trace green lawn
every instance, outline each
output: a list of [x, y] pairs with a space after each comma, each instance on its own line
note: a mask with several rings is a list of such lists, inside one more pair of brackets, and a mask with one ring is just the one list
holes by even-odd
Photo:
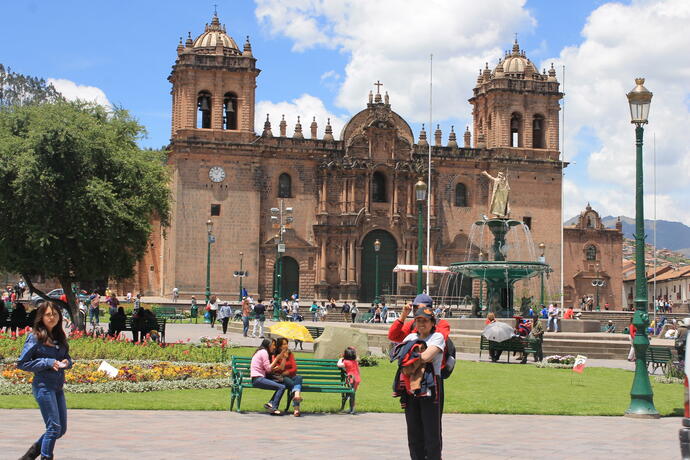
[[[460, 360], [452, 377], [446, 381], [445, 413], [547, 414], [552, 415], [622, 415], [628, 405], [633, 373], [617, 369], [599, 368], [587, 368], [582, 376], [560, 369], [540, 369], [531, 365], [480, 363]], [[229, 389], [212, 390], [189, 390], [120, 394], [67, 394], [69, 408], [92, 409], [221, 410], [229, 409]], [[400, 412], [398, 400], [391, 397], [391, 386], [395, 366], [382, 360], [378, 367], [362, 368], [362, 383], [357, 394], [357, 407], [360, 412]], [[683, 385], [653, 384], [655, 406], [663, 416], [682, 416], [683, 396]], [[340, 396], [306, 393], [302, 411], [336, 411], [340, 405]], [[269, 398], [269, 392], [261, 390], [244, 390], [242, 408], [247, 411], [260, 411], [262, 406]], [[0, 396], [0, 408], [35, 408], [36, 404], [30, 395], [17, 396]]]

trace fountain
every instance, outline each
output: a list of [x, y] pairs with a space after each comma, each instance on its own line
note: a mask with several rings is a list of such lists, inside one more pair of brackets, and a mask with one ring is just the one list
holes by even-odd
[[[514, 315], [514, 286], [518, 281], [525, 280], [541, 275], [541, 297], [543, 297], [543, 275], [551, 271], [550, 266], [542, 261], [537, 261], [534, 245], [528, 228], [523, 222], [509, 218], [509, 207], [508, 200], [509, 188], [506, 176], [501, 171], [496, 178], [482, 172], [494, 182], [489, 213], [496, 217], [490, 218], [484, 216], [472, 226], [467, 251], [468, 261], [452, 263], [449, 268], [452, 276], [468, 277], [480, 280], [480, 296], [485, 284], [487, 296], [486, 300], [487, 312], [492, 312], [498, 317], [510, 317]], [[520, 227], [525, 238], [524, 248], [520, 241], [520, 232], [514, 231], [513, 244], [508, 244], [507, 239], [513, 227]], [[494, 239], [487, 247], [484, 243], [484, 231], [487, 227]], [[523, 296], [521, 312], [523, 316], [530, 303], [530, 299]], [[518, 260], [509, 260], [509, 252], [521, 253], [527, 250], [527, 254], [518, 254]], [[483, 254], [489, 254], [493, 260], [483, 260]], [[468, 260], [478, 253], [478, 260]], [[477, 313], [476, 301], [472, 316]], [[480, 234], [477, 242], [476, 235], [478, 230]], [[481, 299], [478, 304], [485, 304]]]

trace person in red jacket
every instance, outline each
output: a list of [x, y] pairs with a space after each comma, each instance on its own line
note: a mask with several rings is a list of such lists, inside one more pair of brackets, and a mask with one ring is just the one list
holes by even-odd
[[[412, 303], [404, 306], [400, 317], [393, 322], [388, 332], [388, 339], [392, 342], [399, 343], [403, 341], [407, 335], [416, 331], [414, 318], [406, 322], [408, 317], [414, 308], [423, 305], [431, 307], [433, 303], [432, 298], [426, 294], [421, 294], [416, 297]], [[445, 319], [438, 319], [435, 325], [435, 331], [441, 333], [447, 342], [450, 332], [450, 325]]]

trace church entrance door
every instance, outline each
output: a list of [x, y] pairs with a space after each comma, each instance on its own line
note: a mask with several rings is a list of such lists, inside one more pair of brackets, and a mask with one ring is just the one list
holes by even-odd
[[379, 287], [381, 295], [390, 294], [395, 294], [397, 289], [396, 277], [393, 274], [393, 270], [397, 263], [397, 243], [393, 236], [388, 232], [384, 230], [374, 230], [367, 234], [362, 243], [362, 260], [360, 277], [361, 283], [359, 299], [362, 302], [372, 302], [375, 298], [376, 268], [376, 254], [374, 248], [374, 241], [379, 240], [381, 244], [379, 255]]
[[284, 256], [281, 258], [282, 268], [282, 279], [281, 288], [282, 299], [289, 298], [295, 293], [299, 294], [299, 263], [293, 258], [288, 256]]

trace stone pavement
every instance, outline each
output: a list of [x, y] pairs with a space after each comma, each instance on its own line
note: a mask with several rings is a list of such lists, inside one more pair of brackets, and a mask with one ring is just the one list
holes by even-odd
[[[112, 411], [70, 410], [68, 432], [56, 445], [55, 458], [77, 460], [108, 459], [264, 459], [355, 459], [397, 460], [409, 458], [406, 443], [405, 421], [403, 414], [333, 414], [305, 415], [299, 419], [289, 416], [277, 417], [254, 413], [153, 411]], [[444, 415], [444, 459], [584, 459], [588, 460], [620, 458], [633, 459], [680, 459], [678, 436], [681, 418], [642, 420], [614, 417], [521, 416], [496, 415]], [[0, 410], [0, 418], [3, 422], [0, 450], [2, 458], [18, 458], [39, 434], [42, 424], [38, 410]]]

